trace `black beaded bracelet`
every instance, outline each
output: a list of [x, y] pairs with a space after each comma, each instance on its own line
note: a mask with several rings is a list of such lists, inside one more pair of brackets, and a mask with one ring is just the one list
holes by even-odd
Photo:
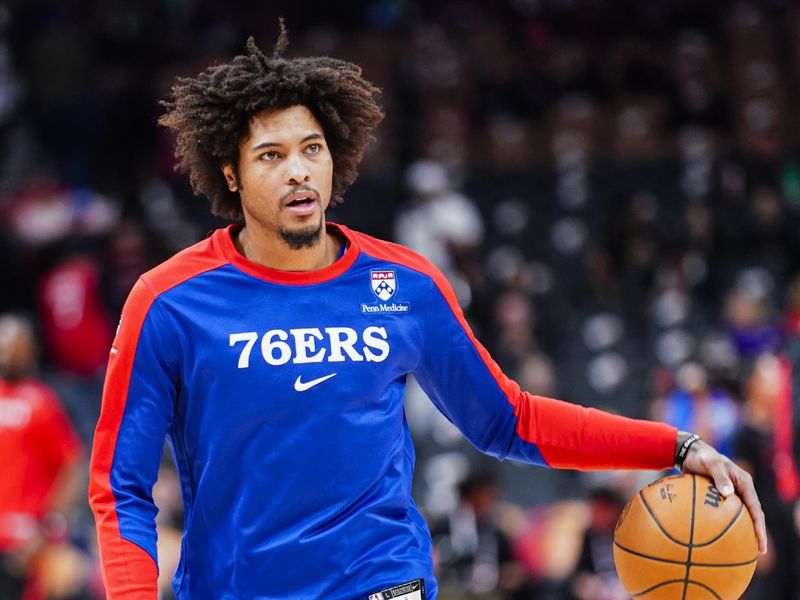
[[701, 436], [697, 434], [692, 434], [684, 441], [677, 453], [675, 459], [674, 467], [677, 469], [682, 471], [682, 466], [690, 448], [693, 444], [701, 439]]

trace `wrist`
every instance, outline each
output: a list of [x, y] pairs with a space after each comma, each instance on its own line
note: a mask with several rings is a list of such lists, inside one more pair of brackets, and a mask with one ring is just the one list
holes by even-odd
[[682, 471], [682, 467], [692, 445], [701, 440], [699, 435], [683, 431], [679, 431], [676, 437], [675, 451], [674, 456], [673, 466], [680, 471]]

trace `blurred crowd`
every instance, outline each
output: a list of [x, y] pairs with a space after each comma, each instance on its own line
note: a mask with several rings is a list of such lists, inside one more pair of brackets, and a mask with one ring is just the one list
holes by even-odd
[[[800, 99], [800, 4], [785, 1], [480, 0], [379, 0], [333, 3], [186, 0], [6, 0], [0, 3], [0, 279], [0, 483], [0, 598], [95, 600], [103, 597], [92, 520], [86, 504], [86, 464], [99, 407], [105, 362], [122, 303], [139, 274], [222, 224], [173, 169], [171, 136], [154, 124], [174, 77], [193, 73], [240, 52], [249, 34], [267, 51], [276, 40], [278, 15], [286, 17], [292, 55], [325, 54], [357, 62], [379, 87], [387, 116], [353, 186], [329, 218], [373, 235], [402, 242], [431, 258], [449, 277], [474, 329], [507, 373], [530, 391], [632, 416], [664, 420], [701, 435], [751, 471], [767, 515], [772, 551], [761, 559], [747, 599], [798, 598], [800, 366], [800, 113], [792, 108]], [[614, 573], [611, 543], [615, 521], [628, 496], [658, 473], [572, 473], [493, 462], [476, 454], [410, 380], [406, 410], [419, 452], [414, 494], [430, 521], [443, 600], [469, 598], [616, 600], [626, 597]], [[181, 545], [182, 509], [177, 476], [167, 451], [156, 490], [163, 599], [171, 597], [169, 584]]]

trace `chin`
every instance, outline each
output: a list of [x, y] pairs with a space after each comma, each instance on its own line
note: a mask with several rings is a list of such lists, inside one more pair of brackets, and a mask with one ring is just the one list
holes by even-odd
[[280, 228], [279, 233], [284, 242], [292, 249], [296, 250], [313, 247], [319, 241], [322, 236], [323, 228], [323, 221], [321, 217], [319, 223], [315, 225], [298, 227], [290, 229], [288, 228]]

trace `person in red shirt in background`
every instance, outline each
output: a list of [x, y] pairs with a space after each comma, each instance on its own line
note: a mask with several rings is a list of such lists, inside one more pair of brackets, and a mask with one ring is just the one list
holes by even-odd
[[114, 328], [105, 311], [100, 290], [100, 268], [89, 253], [74, 255], [60, 262], [47, 272], [40, 283], [38, 303], [43, 336], [50, 359], [56, 368], [77, 377], [89, 378], [104, 372], [113, 338]]
[[56, 396], [49, 388], [32, 376], [37, 352], [32, 325], [26, 320], [17, 316], [0, 315], [0, 455], [3, 464], [0, 474], [0, 600], [13, 600], [36, 597], [30, 591], [37, 556], [48, 540], [66, 533], [67, 517], [77, 506], [82, 490], [82, 446]]
[[75, 240], [52, 246], [48, 254], [58, 256], [41, 278], [37, 291], [37, 321], [40, 327], [43, 355], [50, 369], [48, 382], [54, 389], [83, 442], [90, 446], [95, 424], [99, 416], [103, 377], [114, 332], [115, 325], [106, 312], [102, 289], [101, 267], [92, 242], [76, 236]]

